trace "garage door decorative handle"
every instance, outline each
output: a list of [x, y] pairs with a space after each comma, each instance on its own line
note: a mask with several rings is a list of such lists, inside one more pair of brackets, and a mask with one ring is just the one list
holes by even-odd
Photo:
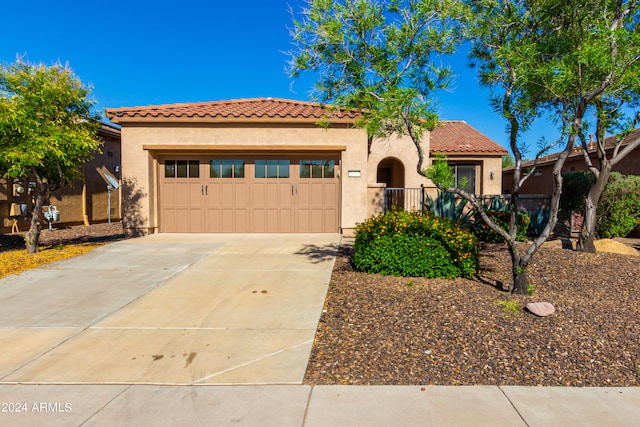
[[208, 185], [202, 185], [201, 188], [201, 194], [204, 195], [208, 195]]

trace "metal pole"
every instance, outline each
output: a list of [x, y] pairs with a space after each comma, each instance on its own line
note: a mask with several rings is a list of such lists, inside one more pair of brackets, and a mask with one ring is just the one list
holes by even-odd
[[113, 187], [111, 185], [107, 185], [108, 195], [108, 224], [111, 224], [111, 219], [110, 215], [111, 203], [110, 197], [111, 191]]

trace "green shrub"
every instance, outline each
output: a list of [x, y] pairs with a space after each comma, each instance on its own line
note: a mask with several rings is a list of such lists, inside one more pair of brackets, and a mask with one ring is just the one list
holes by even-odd
[[638, 226], [640, 218], [640, 177], [632, 175], [624, 176], [616, 172], [612, 172], [609, 180], [601, 196], [597, 211], [598, 223], [598, 234], [602, 237], [610, 238], [613, 237], [625, 237], [634, 230]]
[[383, 214], [375, 216], [362, 223], [357, 225], [354, 252], [352, 263], [355, 269], [366, 272], [400, 276], [436, 278], [469, 277], [477, 271], [479, 260], [477, 240], [473, 234], [454, 222], [445, 218], [438, 218], [428, 213], [423, 215], [417, 212], [392, 210]]
[[[472, 229], [477, 238], [481, 241], [498, 243], [505, 241], [502, 237], [490, 228], [483, 220], [479, 213], [477, 211], [474, 215], [474, 224]], [[525, 241], [531, 220], [528, 214], [522, 212], [518, 212], [516, 222], [517, 227], [516, 240], [521, 241]], [[509, 220], [510, 212], [503, 210], [488, 210], [486, 212], [490, 219], [498, 226], [507, 231], [509, 230]]]

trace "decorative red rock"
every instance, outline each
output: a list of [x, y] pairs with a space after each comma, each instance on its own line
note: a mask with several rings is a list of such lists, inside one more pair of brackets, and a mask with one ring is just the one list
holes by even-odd
[[550, 315], [555, 312], [555, 308], [551, 303], [545, 302], [538, 302], [534, 303], [527, 303], [525, 307], [528, 311], [537, 316], [541, 317], [545, 317]]

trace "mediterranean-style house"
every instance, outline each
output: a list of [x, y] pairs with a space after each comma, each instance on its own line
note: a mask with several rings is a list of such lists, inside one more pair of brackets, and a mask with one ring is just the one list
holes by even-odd
[[[538, 159], [535, 172], [524, 184], [521, 189], [521, 194], [531, 194], [550, 195], [553, 191], [553, 182], [552, 171], [559, 154], [555, 153]], [[640, 175], [640, 145], [613, 167], [613, 171], [619, 172], [624, 175]], [[577, 146], [566, 160], [562, 170], [562, 174], [587, 170], [582, 146]], [[502, 192], [510, 195], [513, 183], [514, 166], [503, 169], [502, 186]], [[607, 157], [611, 157], [616, 141], [616, 135], [605, 138], [605, 148]], [[597, 148], [592, 140], [588, 145], [588, 153], [594, 166], [598, 167]], [[621, 147], [640, 138], [640, 127], [624, 138]], [[534, 165], [534, 161], [523, 162], [523, 170], [530, 168]]]
[[[104, 176], [107, 172], [115, 178], [119, 177], [121, 160], [120, 129], [112, 125], [103, 123], [98, 130], [98, 136], [103, 142], [101, 152], [95, 153], [92, 159], [83, 165], [83, 180], [78, 180], [52, 193], [49, 203], [56, 208], [60, 217], [56, 226], [105, 222], [111, 219], [120, 222], [120, 189], [108, 190]], [[29, 228], [30, 214], [33, 204], [32, 195], [28, 181], [0, 179], [0, 233], [23, 231]], [[43, 228], [48, 225], [44, 221]]]
[[[106, 109], [106, 116], [121, 127], [122, 138], [123, 225], [129, 234], [182, 232], [189, 233], [272, 233], [321, 232], [351, 234], [358, 223], [383, 209], [385, 188], [411, 189], [424, 187], [433, 195], [437, 192], [432, 183], [417, 173], [417, 151], [410, 139], [403, 137], [369, 140], [365, 131], [353, 125], [360, 115], [359, 111], [328, 108], [320, 104], [272, 98], [237, 100]], [[458, 176], [466, 178], [477, 194], [499, 194], [501, 189], [501, 158], [507, 151], [463, 121], [445, 121], [433, 131], [425, 134], [422, 143], [427, 168], [430, 155], [438, 151], [447, 155]], [[420, 208], [414, 201], [410, 206], [403, 202], [406, 208]]]

